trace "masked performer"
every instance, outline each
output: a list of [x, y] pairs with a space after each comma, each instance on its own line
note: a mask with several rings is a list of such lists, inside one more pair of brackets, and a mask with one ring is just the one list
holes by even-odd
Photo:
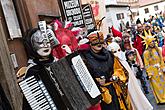
[[127, 60], [126, 60], [128, 63], [130, 67], [135, 75], [135, 76], [137, 79], [139, 84], [143, 89], [146, 94], [148, 94], [149, 93], [148, 88], [146, 85], [145, 77], [143, 76], [143, 72], [140, 68], [140, 67], [137, 63], [135, 59], [136, 59], [136, 51], [134, 50], [128, 50], [125, 54]]
[[[25, 38], [25, 45], [28, 55], [29, 58], [27, 70], [25, 74], [25, 79], [31, 76], [35, 76], [37, 77], [39, 76], [41, 80], [42, 80], [44, 84], [47, 89], [48, 92], [54, 101], [54, 98], [56, 101], [54, 102], [56, 106], [59, 110], [65, 110], [67, 109], [65, 105], [63, 104], [61, 99], [61, 95], [57, 89], [56, 91], [56, 87], [53, 81], [51, 80], [50, 65], [54, 60], [53, 56], [49, 53], [51, 53], [51, 47], [50, 40], [47, 35], [47, 32], [43, 33], [40, 29], [37, 28], [33, 29], [32, 29], [27, 32], [27, 36]], [[23, 110], [31, 110], [30, 106], [25, 102]]]
[[[102, 96], [103, 98], [101, 102], [101, 109], [104, 110], [118, 110], [122, 109], [125, 110], [126, 107], [123, 107], [120, 103], [116, 92], [116, 88], [114, 88], [113, 82], [117, 81], [116, 80], [116, 77], [113, 77], [113, 66], [114, 62], [113, 55], [109, 52], [103, 47], [104, 42], [103, 33], [99, 31], [93, 31], [95, 32], [91, 32], [87, 37], [89, 38], [90, 45], [90, 49], [87, 51], [83, 53], [82, 53], [85, 60], [83, 61], [85, 62], [88, 69], [102, 93]], [[96, 108], [95, 110], [97, 110]]]
[[113, 76], [117, 76], [118, 78], [118, 82], [115, 83], [115, 88], [119, 88], [117, 90], [118, 95], [119, 93], [121, 97], [122, 95], [121, 99], [124, 98], [126, 102], [128, 110], [152, 110], [153, 108], [143, 93], [134, 74], [128, 64], [125, 60], [126, 59], [123, 59], [120, 46], [115, 42], [114, 42], [109, 45], [108, 45], [107, 49], [113, 53], [115, 57], [114, 60], [114, 72]]
[[123, 48], [122, 46], [123, 49], [122, 50], [126, 52], [126, 51], [130, 50], [134, 50], [136, 53], [136, 62], [140, 67], [142, 70], [144, 67], [144, 65], [141, 57], [137, 49], [133, 47], [131, 43], [130, 36], [128, 33], [124, 33], [123, 36]]
[[[52, 23], [54, 28], [54, 33], [55, 33], [57, 38], [59, 42], [59, 45], [55, 46], [52, 50], [52, 53], [54, 57], [58, 60], [77, 50], [78, 46], [78, 43], [76, 38], [76, 34], [80, 33], [75, 31], [77, 30], [74, 31], [69, 29], [70, 27], [71, 29], [72, 23], [64, 24], [67, 26], [63, 26], [61, 22], [57, 20], [56, 20]], [[78, 30], [76, 31], [81, 31], [79, 30]]]
[[165, 68], [163, 60], [162, 55], [161, 49], [156, 46], [155, 38], [152, 36], [148, 36], [146, 37], [141, 37], [143, 38], [146, 45], [146, 49], [144, 53], [144, 60], [145, 66], [148, 76], [150, 80], [151, 87], [152, 87], [155, 98], [157, 103], [165, 103], [165, 75], [164, 71], [165, 73]]

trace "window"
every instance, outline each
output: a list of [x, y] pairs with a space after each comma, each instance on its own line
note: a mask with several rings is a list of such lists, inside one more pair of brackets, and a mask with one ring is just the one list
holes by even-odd
[[155, 7], [154, 5], [154, 9], [155, 11], [159, 10], [158, 5], [156, 5]]
[[146, 13], [149, 13], [149, 9], [147, 8], [144, 9], [146, 15]]
[[120, 14], [116, 14], [117, 20], [124, 19], [124, 13], [118, 13]]

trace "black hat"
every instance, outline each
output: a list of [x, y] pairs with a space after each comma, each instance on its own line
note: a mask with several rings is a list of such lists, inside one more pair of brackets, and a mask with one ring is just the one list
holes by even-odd
[[126, 58], [131, 54], [135, 54], [135, 51], [133, 50], [127, 50], [125, 54]]

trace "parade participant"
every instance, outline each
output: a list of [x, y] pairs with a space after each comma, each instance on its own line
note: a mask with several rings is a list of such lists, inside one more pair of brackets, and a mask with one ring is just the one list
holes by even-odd
[[146, 77], [145, 79], [143, 72], [144, 74], [143, 68], [144, 70], [144, 66], [141, 56], [140, 56], [138, 51], [136, 51], [138, 50], [134, 48], [131, 43], [130, 39], [130, 35], [126, 33], [127, 34], [123, 34], [124, 48], [126, 54], [128, 50], [129, 51], [134, 51], [135, 52], [134, 57], [136, 58], [132, 60], [135, 60], [136, 65], [139, 67], [139, 71], [141, 71], [141, 76], [140, 80], [142, 85], [142, 87], [145, 93], [148, 94], [149, 92], [148, 93], [148, 88], [146, 84]]
[[149, 93], [148, 88], [146, 85], [145, 77], [143, 76], [143, 72], [140, 67], [136, 61], [136, 55], [137, 57], [136, 52], [135, 50], [127, 50], [125, 54], [127, 60], [126, 60], [128, 63], [130, 67], [135, 75], [135, 76], [138, 80], [138, 85], [139, 83], [140, 87], [142, 87], [145, 93], [148, 94]]
[[125, 24], [123, 20], [121, 18], [120, 25], [120, 31], [122, 32], [127, 30], [125, 29], [127, 29]]
[[[101, 105], [101, 109], [104, 110], [120, 110], [120, 106], [116, 92], [114, 87], [112, 81], [109, 80], [111, 79], [113, 72], [113, 55], [108, 52], [104, 47], [103, 49], [104, 38], [103, 33], [99, 31], [96, 31], [92, 32], [87, 36], [89, 40], [90, 45], [90, 49], [87, 51], [82, 53], [82, 57], [84, 58], [84, 62], [85, 62], [88, 69], [95, 81], [98, 86], [102, 92], [103, 100], [102, 98]], [[99, 105], [96, 106], [94, 110], [96, 110], [100, 109], [99, 106]], [[88, 109], [91, 110], [91, 109], [92, 108]]]
[[[126, 110], [131, 110], [132, 108], [129, 95], [128, 92], [128, 84], [127, 86], [128, 82], [129, 75], [128, 73], [122, 65], [120, 64], [119, 59], [119, 58], [123, 60], [124, 61], [126, 60], [124, 52], [122, 52], [120, 47], [119, 46], [116, 42], [113, 42], [109, 45], [108, 45], [107, 49], [113, 53], [115, 55], [114, 59], [113, 72], [114, 70], [113, 76], [116, 76], [118, 79], [119, 80], [114, 83], [114, 88], [115, 86], [118, 97], [120, 97], [120, 99], [118, 100], [123, 100], [123, 102], [121, 102], [119, 101], [122, 106], [122, 103], [126, 108]], [[114, 46], [115, 46], [112, 50], [111, 46]], [[114, 45], [118, 45], [116, 46]], [[117, 56], [119, 57], [116, 57]]]
[[105, 40], [106, 44], [108, 45], [114, 41], [114, 37], [110, 34], [108, 34]]
[[156, 21], [159, 27], [162, 29], [163, 26], [164, 28], [164, 25], [160, 17], [156, 14]]
[[119, 44], [120, 48], [121, 47], [122, 41], [123, 40], [119, 37], [115, 37], [114, 40], [115, 42]]
[[[164, 41], [164, 45], [162, 47], [162, 53], [163, 61], [165, 61], [165, 40]], [[165, 27], [163, 27], [163, 31], [162, 32], [164, 39], [165, 39]]]
[[158, 26], [156, 27], [154, 27], [155, 35], [157, 37], [158, 41], [158, 46], [161, 47], [164, 45], [164, 37], [162, 32], [161, 31], [160, 27]]
[[141, 57], [142, 58], [144, 50], [144, 47], [142, 43], [142, 38], [139, 36], [143, 34], [143, 25], [139, 23], [138, 25], [137, 23], [137, 32], [135, 36], [134, 44], [134, 48], [136, 48], [139, 53]]
[[130, 38], [131, 40], [130, 35], [129, 33], [123, 33], [122, 38], [122, 46], [121, 47], [124, 52], [129, 46], [133, 46], [129, 44], [132, 42], [131, 41]]
[[114, 28], [114, 26], [112, 26], [111, 29], [113, 36], [114, 37], [120, 37], [122, 40], [122, 32], [121, 32]]
[[130, 39], [130, 35], [128, 33], [124, 33], [126, 34], [123, 34], [123, 45], [125, 46], [122, 46], [122, 50], [125, 52], [128, 50], [132, 50], [136, 52], [136, 61], [137, 63], [140, 67], [142, 70], [144, 67], [144, 65], [141, 57], [137, 49], [132, 46]]
[[148, 22], [147, 21], [144, 25], [144, 30], [148, 33], [150, 33], [148, 32], [152, 30], [150, 30], [151, 28], [151, 24]]
[[[43, 32], [39, 29], [38, 28], [34, 28], [27, 31], [27, 34], [25, 38], [24, 37], [24, 42], [25, 46], [28, 56], [29, 60], [28, 61], [28, 65], [24, 78], [25, 79], [31, 76], [36, 76], [37, 78], [39, 74], [39, 76], [45, 85], [49, 93], [53, 98], [54, 99], [55, 97], [56, 102], [54, 102], [57, 108], [60, 109], [64, 110], [68, 108], [63, 104], [63, 103], [61, 98], [59, 92], [55, 89], [56, 87], [52, 80], [50, 80], [51, 75], [50, 71], [50, 65], [54, 60], [53, 56], [51, 54], [51, 47], [50, 40], [47, 35], [47, 34]], [[31, 110], [30, 106], [29, 105], [26, 100], [23, 101], [25, 102], [23, 105], [23, 110]]]
[[[110, 44], [107, 48], [109, 51], [113, 52], [115, 56], [114, 65], [114, 75], [116, 70], [117, 75], [121, 81], [123, 81], [127, 78], [127, 85], [128, 85], [127, 89], [128, 93], [127, 92], [128, 96], [129, 101], [130, 99], [131, 108], [128, 110], [131, 110], [132, 107], [132, 110], [153, 110], [153, 107], [152, 106], [147, 99], [140, 88], [140, 85], [139, 87], [138, 82], [134, 74], [128, 64], [121, 56], [121, 51], [120, 46], [116, 43], [114, 42]], [[125, 75], [128, 77], [124, 77]]]
[[[134, 59], [136, 64], [139, 68], [139, 71], [141, 71], [142, 75], [140, 79], [141, 83], [142, 83], [142, 87], [145, 93], [148, 94], [149, 92], [148, 93], [148, 88], [146, 84], [146, 78], [145, 78], [143, 73], [144, 73], [143, 69], [144, 71], [144, 66], [141, 56], [140, 56], [138, 51], [136, 50], [138, 49], [136, 49], [132, 46], [130, 42], [126, 43], [127, 45], [125, 47], [125, 53], [127, 53], [127, 51], [133, 51], [135, 54], [134, 53], [134, 57], [133, 61]], [[127, 54], [126, 56], [126, 57], [128, 61]]]
[[140, 18], [139, 17], [136, 21], [136, 24], [141, 24]]
[[[74, 24], [66, 22], [67, 24], [66, 23], [64, 27], [62, 23], [63, 22], [58, 21], [60, 20], [56, 20], [52, 22], [51, 25], [53, 25], [54, 31], [55, 34], [59, 42], [59, 45], [58, 45], [52, 49], [52, 53], [54, 57], [58, 60], [68, 55], [69, 54], [70, 54], [78, 49], [78, 44], [75, 33], [74, 34], [73, 30], [68, 29], [72, 27], [71, 26]], [[77, 31], [76, 33], [78, 33]]]
[[146, 48], [144, 54], [144, 62], [146, 70], [147, 73], [150, 81], [151, 86], [153, 90], [154, 95], [157, 103], [165, 103], [165, 76], [164, 71], [165, 73], [165, 68], [162, 56], [162, 52], [161, 51], [157, 46], [155, 42], [155, 40], [154, 36], [150, 36], [144, 37], [142, 36], [143, 40], [144, 38], [144, 42], [146, 46]]

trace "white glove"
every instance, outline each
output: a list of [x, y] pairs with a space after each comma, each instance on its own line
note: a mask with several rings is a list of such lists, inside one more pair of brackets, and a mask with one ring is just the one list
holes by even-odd
[[162, 71], [165, 72], [165, 68], [164, 67]]

